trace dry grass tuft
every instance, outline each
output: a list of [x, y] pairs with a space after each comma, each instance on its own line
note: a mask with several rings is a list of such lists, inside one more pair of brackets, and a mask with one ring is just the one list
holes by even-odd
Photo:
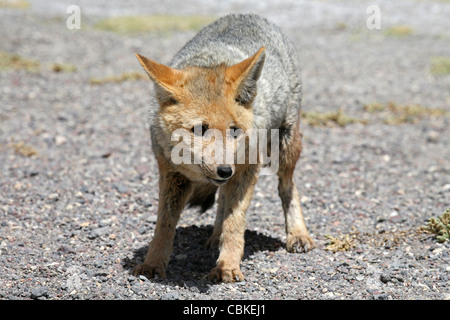
[[433, 57], [431, 61], [431, 63], [430, 72], [434, 75], [446, 75], [450, 74], [450, 57], [439, 56], [437, 57]]
[[26, 144], [22, 141], [21, 141], [19, 142], [18, 142], [13, 145], [15, 152], [19, 154], [27, 157], [31, 157], [37, 155], [38, 153], [36, 149], [31, 146]]
[[204, 26], [214, 21], [215, 17], [203, 16], [186, 16], [164, 15], [145, 15], [141, 16], [125, 16], [109, 18], [96, 23], [95, 28], [102, 30], [115, 32], [122, 34], [128, 34], [148, 32], [162, 32], [185, 31], [193, 30], [194, 31], [198, 31]]
[[94, 85], [99, 85], [107, 83], [118, 83], [126, 81], [136, 81], [148, 79], [148, 78], [145, 74], [138, 72], [125, 72], [118, 76], [113, 76], [102, 78], [92, 78], [90, 79], [90, 83]]
[[427, 118], [441, 117], [449, 114], [443, 109], [437, 108], [433, 108], [425, 107], [420, 105], [412, 104], [401, 105], [394, 102], [390, 102], [386, 104], [377, 103], [373, 103], [364, 105], [364, 110], [371, 114], [377, 114], [386, 124], [395, 125], [406, 123], [416, 123], [422, 119]]
[[411, 35], [415, 32], [413, 30], [411, 27], [404, 25], [396, 25], [390, 27], [385, 30], [384, 35], [386, 36], [399, 37], [403, 37]]
[[40, 68], [40, 62], [33, 60], [24, 58], [17, 54], [12, 54], [4, 52], [0, 52], [0, 71], [13, 70], [24, 70], [32, 72], [37, 72]]
[[339, 126], [344, 127], [349, 124], [356, 123], [362, 123], [366, 124], [367, 122], [366, 120], [353, 118], [345, 115], [342, 109], [325, 113], [315, 112], [314, 111], [308, 112], [302, 112], [302, 118], [308, 125], [313, 126]]
[[333, 237], [329, 235], [326, 235], [326, 238], [330, 240], [328, 244], [325, 248], [325, 250], [335, 252], [341, 252], [348, 251], [355, 247], [356, 245], [356, 235], [354, 234], [347, 234], [339, 238]]

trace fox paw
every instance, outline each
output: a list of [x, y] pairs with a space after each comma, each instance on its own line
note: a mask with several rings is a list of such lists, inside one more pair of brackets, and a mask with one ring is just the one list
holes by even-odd
[[288, 235], [287, 238], [286, 247], [288, 252], [294, 253], [298, 253], [307, 252], [311, 250], [315, 247], [315, 244], [312, 238], [308, 235], [301, 234], [299, 235]]
[[132, 270], [132, 275], [137, 276], [142, 275], [150, 279], [155, 277], [164, 278], [166, 277], [165, 273], [165, 269], [164, 266], [145, 264], [147, 263], [142, 263], [138, 265]]
[[229, 268], [218, 266], [211, 270], [209, 277], [211, 281], [216, 282], [220, 281], [225, 283], [238, 282], [243, 281], [244, 277], [239, 267], [235, 268]]

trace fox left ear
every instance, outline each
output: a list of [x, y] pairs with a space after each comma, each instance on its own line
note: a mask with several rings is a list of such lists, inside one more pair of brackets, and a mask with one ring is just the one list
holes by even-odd
[[239, 103], [245, 106], [249, 105], [251, 101], [255, 98], [257, 91], [257, 81], [261, 74], [265, 59], [265, 47], [261, 47], [256, 54], [241, 62], [227, 68], [226, 71], [226, 77], [235, 87], [235, 100]]
[[157, 92], [159, 96], [161, 93], [168, 98], [169, 96], [173, 96], [176, 92], [177, 84], [178, 81], [183, 78], [183, 72], [179, 70], [171, 68], [162, 64], [160, 64], [145, 57], [136, 53], [137, 58], [149, 76], [161, 90], [162, 88], [164, 92]]

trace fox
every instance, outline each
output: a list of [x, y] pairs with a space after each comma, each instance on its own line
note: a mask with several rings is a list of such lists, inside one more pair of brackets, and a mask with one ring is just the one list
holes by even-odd
[[[205, 137], [210, 129], [220, 133], [231, 142], [231, 150], [236, 150], [237, 138], [249, 142], [249, 136], [242, 133], [253, 130], [277, 130], [279, 137], [277, 146], [278, 150], [278, 190], [285, 219], [286, 245], [287, 252], [298, 253], [306, 252], [314, 248], [315, 244], [305, 225], [298, 191], [294, 179], [294, 171], [302, 150], [302, 134], [300, 130], [300, 115], [302, 87], [298, 57], [294, 46], [275, 24], [256, 14], [229, 14], [204, 27], [178, 51], [167, 66], [136, 53], [136, 57], [154, 85], [154, 90], [150, 100], [149, 123], [152, 149], [159, 169], [159, 200], [155, 230], [143, 262], [134, 267], [131, 274], [152, 277], [166, 278], [166, 270], [172, 252], [177, 223], [184, 208], [194, 206], [205, 212], [217, 202], [217, 211], [212, 234], [206, 242], [207, 248], [219, 248], [219, 256], [209, 275], [210, 280], [216, 282], [233, 282], [245, 280], [240, 268], [244, 252], [244, 235], [246, 227], [246, 212], [263, 165], [259, 158], [255, 162], [216, 161], [210, 156], [200, 156], [196, 154], [211, 146], [215, 150], [221, 150], [220, 139], [205, 139], [200, 148], [194, 149], [192, 157], [199, 157], [202, 161], [186, 162], [173, 161], [174, 150], [180, 142], [173, 138], [173, 132], [183, 130], [192, 142]], [[250, 147], [246, 144], [245, 153], [247, 161]], [[271, 144], [270, 136], [266, 143]]]

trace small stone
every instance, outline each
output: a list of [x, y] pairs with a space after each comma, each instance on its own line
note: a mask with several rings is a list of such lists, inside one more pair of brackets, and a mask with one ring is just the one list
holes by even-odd
[[167, 293], [163, 295], [162, 295], [161, 299], [164, 300], [179, 300], [179, 294], [176, 292], [170, 292], [168, 293]]
[[435, 131], [429, 131], [427, 135], [427, 142], [433, 143], [437, 143], [439, 140], [440, 136], [439, 132]]
[[67, 142], [67, 138], [63, 136], [59, 135], [55, 137], [55, 143], [58, 147], [59, 146]]
[[385, 294], [374, 294], [373, 297], [374, 300], [387, 300], [390, 298]]
[[119, 193], [123, 194], [128, 192], [128, 187], [124, 185], [120, 184], [117, 184], [113, 185], [113, 188], [117, 190]]
[[31, 298], [36, 299], [41, 297], [45, 297], [48, 296], [48, 288], [43, 286], [39, 286], [37, 287], [32, 289], [31, 292]]
[[88, 236], [89, 240], [90, 238], [91, 240], [106, 234], [109, 230], [109, 227], [100, 227], [102, 228], [97, 228], [92, 230]]
[[391, 281], [391, 276], [390, 276], [386, 274], [381, 274], [380, 277], [380, 281], [384, 283], [389, 283], [387, 282]]
[[310, 201], [311, 199], [310, 198], [306, 196], [302, 196], [301, 198], [301, 202], [304, 203], [306, 203]]
[[89, 226], [90, 224], [90, 222], [88, 221], [84, 222], [83, 221], [80, 225], [81, 228], [85, 228]]
[[148, 228], [145, 226], [141, 227], [138, 229], [139, 234], [145, 234], [147, 232]]
[[64, 253], [71, 254], [76, 253], [74, 249], [68, 246], [64, 245], [63, 245], [57, 249], [59, 250], [57, 251]]
[[53, 193], [49, 195], [48, 198], [49, 199], [54, 201], [58, 201], [59, 199], [59, 195], [57, 193]]
[[145, 282], [148, 282], [150, 280], [146, 279], [148, 278], [143, 275], [139, 275], [139, 279]]

